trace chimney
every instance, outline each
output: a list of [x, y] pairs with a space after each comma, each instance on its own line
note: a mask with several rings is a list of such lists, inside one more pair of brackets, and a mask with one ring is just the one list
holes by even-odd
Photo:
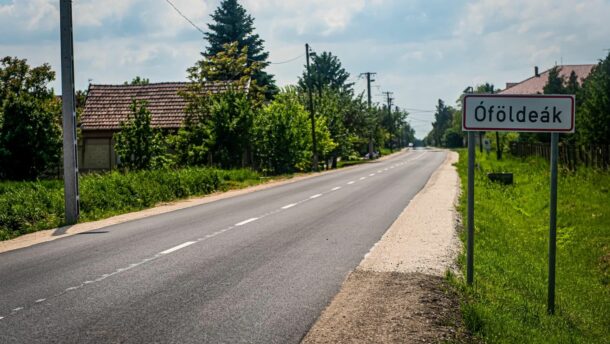
[[540, 77], [539, 70], [538, 66], [535, 66], [534, 71], [535, 69], [535, 77]]

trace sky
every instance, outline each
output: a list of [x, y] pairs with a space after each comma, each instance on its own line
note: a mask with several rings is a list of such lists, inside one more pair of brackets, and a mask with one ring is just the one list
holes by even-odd
[[[263, 38], [272, 62], [281, 62], [303, 56], [289, 63], [273, 64], [268, 68], [280, 86], [295, 84], [304, 69], [304, 44], [309, 43], [315, 52], [329, 51], [338, 56], [346, 70], [351, 74], [357, 92], [364, 92], [367, 84], [359, 75], [365, 72], [377, 72], [372, 90], [374, 102], [384, 102], [383, 91], [392, 91], [397, 106], [410, 111], [409, 121], [421, 139], [430, 131], [435, 107], [440, 98], [452, 106], [466, 87], [489, 82], [502, 89], [506, 82], [522, 81], [533, 75], [535, 65], [545, 70], [557, 64], [583, 64], [596, 63], [608, 54], [610, 31], [607, 19], [610, 15], [610, 0], [445, 0], [240, 0], [242, 4], [255, 19], [256, 32]], [[185, 20], [164, 0], [74, 0], [75, 77], [77, 89], [86, 89], [89, 83], [108, 84], [122, 83], [137, 76], [149, 78], [152, 82], [185, 81], [187, 68], [195, 64], [206, 44], [201, 33]], [[27, 59], [32, 66], [48, 62], [59, 75], [51, 86], [60, 92], [59, 0], [0, 0], [0, 56], [14, 56]], [[219, 0], [171, 0], [188, 18], [205, 31]]]

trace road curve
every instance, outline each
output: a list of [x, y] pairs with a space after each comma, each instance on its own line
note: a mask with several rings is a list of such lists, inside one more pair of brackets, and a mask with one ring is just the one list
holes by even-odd
[[0, 254], [0, 343], [298, 343], [338, 290], [343, 280], [384, 233], [445, 158], [446, 152], [417, 150], [398, 154], [389, 159], [202, 205], [108, 227], [6, 253]]

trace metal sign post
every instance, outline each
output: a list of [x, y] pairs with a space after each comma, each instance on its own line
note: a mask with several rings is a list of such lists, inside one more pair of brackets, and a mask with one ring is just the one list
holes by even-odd
[[560, 133], [573, 133], [575, 129], [575, 99], [573, 95], [478, 95], [468, 94], [463, 97], [463, 116], [462, 121], [463, 131], [468, 131], [468, 206], [467, 271], [467, 283], [472, 286], [474, 273], [474, 176], [475, 152], [474, 133], [480, 131], [551, 132], [551, 152], [550, 167], [551, 171], [550, 190], [549, 249], [549, 264], [547, 312], [554, 315], [555, 307], [556, 244], [558, 139]]
[[468, 184], [467, 189], [468, 201], [467, 206], [468, 224], [467, 233], [468, 231], [467, 244], [467, 281], [468, 285], [473, 285], [474, 265], [474, 173], [476, 148], [475, 145], [475, 131], [468, 131]]
[[548, 292], [547, 312], [550, 314], [554, 314], [555, 308], [555, 278], [556, 256], [556, 220], [557, 198], [557, 179], [558, 141], [559, 133], [551, 133], [551, 147], [550, 168], [551, 172], [550, 191], [550, 212], [549, 235], [549, 261]]

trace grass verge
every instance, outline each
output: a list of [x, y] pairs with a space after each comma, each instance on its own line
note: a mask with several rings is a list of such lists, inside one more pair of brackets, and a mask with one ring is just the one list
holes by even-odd
[[[488, 343], [610, 343], [610, 173], [583, 169], [576, 172], [560, 171], [558, 186], [558, 216], [556, 314], [552, 316], [546, 315], [548, 263], [549, 181], [549, 163], [539, 158], [518, 159], [508, 156], [502, 161], [496, 161], [494, 156], [481, 154], [476, 157], [479, 166], [475, 174], [475, 282], [472, 288], [466, 286], [462, 278], [448, 277], [460, 291], [463, 298], [462, 313], [466, 327], [477, 337]], [[467, 152], [462, 149], [457, 167], [462, 181], [462, 197], [458, 207], [466, 224]], [[515, 183], [511, 186], [504, 186], [488, 181], [486, 173], [502, 171], [514, 173]], [[465, 272], [465, 256], [461, 255], [460, 264]], [[463, 231], [461, 239], [465, 242], [466, 236]]]
[[[85, 175], [80, 177], [81, 213], [80, 222], [85, 222], [152, 207], [157, 204], [195, 196], [201, 196], [217, 191], [223, 191], [255, 185], [264, 181], [258, 173], [248, 169], [232, 170], [222, 170], [207, 168], [186, 168], [177, 170], [160, 170], [123, 173], [115, 171], [110, 173]], [[56, 180], [30, 182], [0, 182], [0, 240], [7, 240], [28, 233], [60, 226], [64, 223], [63, 182]]]

